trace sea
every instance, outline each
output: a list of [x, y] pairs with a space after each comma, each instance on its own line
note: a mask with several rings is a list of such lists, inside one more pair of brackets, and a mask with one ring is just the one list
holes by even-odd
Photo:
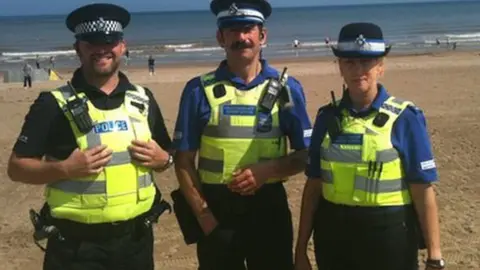
[[[268, 43], [263, 49], [263, 56], [268, 59], [301, 58], [331, 56], [331, 51], [324, 41], [327, 37], [331, 40], [330, 44], [334, 45], [341, 27], [349, 22], [374, 22], [382, 27], [386, 41], [393, 45], [392, 54], [421, 54], [442, 51], [452, 50], [454, 42], [457, 50], [480, 50], [480, 1], [451, 1], [444, 2], [333, 6], [282, 8], [273, 7], [273, 12], [266, 24], [268, 31]], [[218, 61], [224, 58], [224, 52], [217, 44], [215, 39], [216, 29], [215, 17], [208, 10], [198, 11], [153, 12], [132, 13], [131, 23], [125, 30], [125, 37], [130, 53], [129, 64], [146, 66], [147, 59], [151, 54], [159, 64]], [[73, 34], [66, 29], [65, 22], [66, 15], [43, 15], [41, 16], [20, 16], [0, 17], [0, 69], [22, 64], [27, 60], [33, 60], [38, 56], [45, 64], [50, 56], [55, 56], [55, 67], [72, 67], [78, 65], [78, 60], [72, 47], [74, 41]], [[296, 38], [301, 44], [300, 48], [293, 48], [292, 43]]]

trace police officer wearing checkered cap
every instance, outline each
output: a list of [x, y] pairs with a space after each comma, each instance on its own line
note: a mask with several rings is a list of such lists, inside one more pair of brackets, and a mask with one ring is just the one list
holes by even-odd
[[20, 135], [13, 149], [8, 168], [9, 177], [14, 181], [29, 184], [46, 185], [45, 197], [46, 203], [39, 214], [30, 212], [35, 228], [35, 240], [48, 239], [43, 269], [117, 269], [154, 270], [152, 225], [167, 206], [155, 184], [154, 173], [163, 171], [172, 164], [173, 158], [169, 153], [171, 141], [166, 129], [161, 112], [150, 90], [134, 84], [120, 71], [120, 60], [126, 49], [123, 30], [129, 24], [130, 14], [124, 8], [110, 4], [92, 4], [75, 9], [66, 19], [67, 26], [75, 35], [76, 40], [74, 46], [82, 66], [74, 72], [71, 84], [41, 93], [28, 112]]
[[380, 26], [370, 23], [350, 23], [341, 29], [337, 45], [331, 48], [338, 59], [339, 70], [347, 87], [341, 100], [320, 108], [316, 118], [309, 153], [309, 163], [306, 170], [308, 179], [305, 185], [296, 253], [296, 270], [311, 269], [307, 254], [307, 243], [313, 229], [317, 264], [319, 269], [340, 270], [360, 269], [379, 270], [418, 270], [418, 250], [426, 245], [428, 257], [426, 270], [443, 269], [445, 265], [440, 248], [438, 212], [433, 185], [437, 180], [437, 172], [423, 112], [411, 102], [390, 95], [384, 86], [378, 82], [385, 71], [384, 59], [392, 47], [385, 42]]
[[[265, 24], [272, 11], [270, 4], [263, 0], [241, 0], [237, 1], [213, 0], [210, 5], [212, 13], [216, 16], [217, 30], [217, 42], [225, 50], [226, 58], [215, 70], [194, 78], [186, 84], [180, 104], [175, 131], [176, 170], [181, 189], [193, 211], [204, 235], [197, 244], [197, 253], [200, 269], [268, 269], [285, 270], [293, 268], [293, 232], [291, 215], [283, 182], [290, 176], [302, 171], [306, 162], [306, 150], [310, 141], [311, 125], [305, 106], [305, 98], [301, 84], [289, 75], [285, 82], [291, 93], [293, 106], [283, 106], [277, 102], [268, 109], [261, 107], [261, 98], [269, 88], [269, 82], [279, 79], [281, 73], [272, 67], [261, 56], [262, 45], [266, 44], [267, 34]], [[288, 155], [286, 141], [288, 137], [292, 151]], [[198, 152], [199, 163], [196, 167], [195, 160]]]

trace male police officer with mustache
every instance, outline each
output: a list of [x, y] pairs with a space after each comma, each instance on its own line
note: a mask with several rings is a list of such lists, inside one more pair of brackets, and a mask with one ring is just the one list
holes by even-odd
[[71, 85], [67, 85], [51, 91], [41, 93], [30, 109], [10, 159], [8, 173], [13, 181], [37, 185], [46, 185], [46, 204], [39, 215], [33, 214], [32, 218], [38, 233], [49, 235], [43, 269], [97, 269], [154, 270], [152, 224], [162, 211], [164, 203], [160, 202], [160, 194], [154, 183], [153, 171], [162, 171], [171, 165], [173, 158], [165, 149], [169, 149], [171, 144], [160, 110], [151, 92], [143, 87], [130, 83], [127, 77], [119, 71], [120, 60], [126, 49], [126, 45], [123, 39], [123, 29], [129, 24], [130, 14], [124, 8], [110, 4], [92, 4], [77, 9], [68, 16], [66, 22], [68, 28], [75, 33], [76, 41], [74, 46], [82, 66], [74, 72]]
[[[235, 1], [213, 0], [210, 6], [217, 19], [217, 41], [226, 52], [226, 60], [222, 61], [216, 70], [190, 80], [186, 85], [181, 98], [175, 132], [174, 145], [176, 149], [176, 172], [182, 192], [192, 209], [205, 236], [197, 244], [197, 254], [201, 270], [220, 269], [245, 269], [245, 261], [249, 270], [262, 269], [292, 269], [292, 220], [283, 183], [288, 177], [303, 171], [306, 161], [306, 150], [310, 143], [311, 124], [306, 111], [304, 94], [301, 84], [290, 76], [285, 80], [286, 84], [282, 89], [271, 89], [282, 84], [281, 75], [261, 57], [261, 50], [267, 39], [267, 30], [263, 25], [271, 13], [271, 5], [263, 0], [245, 0]], [[292, 106], [281, 106], [282, 102], [269, 103], [269, 93], [277, 92], [290, 93]], [[291, 154], [287, 153], [287, 137], [293, 150]], [[199, 152], [198, 168], [194, 163]]]

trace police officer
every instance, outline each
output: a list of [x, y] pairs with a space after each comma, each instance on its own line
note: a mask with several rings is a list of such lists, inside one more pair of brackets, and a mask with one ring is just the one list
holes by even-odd
[[[287, 77], [285, 86], [281, 88], [281, 75], [260, 56], [262, 45], [267, 41], [267, 31], [263, 24], [271, 13], [271, 5], [263, 0], [245, 0], [235, 1], [213, 0], [210, 7], [217, 18], [217, 41], [226, 52], [226, 60], [222, 61], [216, 70], [191, 80], [186, 85], [181, 98], [173, 145], [176, 150], [176, 173], [182, 190], [206, 236], [200, 239], [197, 246], [199, 270], [220, 269], [245, 269], [245, 261], [249, 269], [293, 269], [292, 240], [292, 220], [283, 183], [287, 177], [302, 171], [306, 162], [306, 153], [311, 133], [311, 126], [305, 107], [305, 98], [301, 84], [292, 77]], [[273, 99], [265, 98], [268, 88], [275, 92], [290, 94], [291, 98]], [[287, 137], [294, 152], [287, 155]], [[269, 100], [277, 100], [270, 108], [267, 104]], [[198, 167], [195, 166], [197, 151], [199, 156]]]
[[76, 41], [74, 46], [82, 66], [74, 72], [71, 84], [40, 94], [28, 112], [20, 135], [15, 145], [9, 162], [8, 173], [13, 181], [36, 185], [46, 185], [46, 204], [37, 219], [55, 228], [58, 233], [49, 235], [43, 269], [154, 269], [153, 246], [152, 217], [159, 216], [160, 194], [154, 184], [153, 171], [162, 171], [172, 164], [173, 158], [167, 151], [171, 144], [160, 110], [151, 92], [143, 87], [132, 84], [124, 74], [119, 71], [120, 60], [126, 49], [123, 32], [130, 19], [129, 13], [121, 7], [109, 4], [91, 4], [73, 11], [66, 19], [66, 26], [75, 33]]
[[315, 121], [306, 174], [308, 178], [304, 191], [298, 240], [296, 248], [296, 270], [311, 269], [306, 253], [307, 243], [313, 228], [316, 258], [319, 269], [337, 270], [350, 269], [389, 270], [409, 270], [418, 269], [417, 254], [420, 242], [418, 237], [422, 230], [428, 252], [427, 269], [443, 269], [444, 265], [440, 248], [437, 205], [432, 184], [437, 181], [437, 173], [423, 112], [410, 102], [390, 95], [378, 81], [385, 71], [384, 58], [389, 52], [391, 47], [386, 45], [380, 27], [371, 23], [352, 23], [343, 27], [339, 35], [338, 45], [331, 48], [338, 59], [340, 72], [347, 86], [340, 103], [334, 102], [320, 109]]

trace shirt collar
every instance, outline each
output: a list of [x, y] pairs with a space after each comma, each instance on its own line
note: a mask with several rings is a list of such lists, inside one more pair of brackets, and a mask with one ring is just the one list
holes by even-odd
[[266, 60], [262, 59], [260, 60], [262, 68], [260, 72], [255, 79], [248, 84], [241, 78], [237, 76], [228, 69], [227, 62], [226, 60], [222, 61], [218, 67], [215, 72], [215, 77], [217, 81], [221, 81], [226, 80], [232, 83], [239, 88], [244, 89], [249, 89], [258, 85], [269, 79], [278, 77], [278, 72], [274, 68], [270, 66]]
[[352, 104], [350, 97], [348, 94], [347, 90], [344, 94], [340, 102], [340, 103], [339, 107], [343, 109], [348, 109], [351, 114], [356, 115], [361, 117], [367, 115], [373, 110], [379, 110], [383, 104], [390, 96], [385, 88], [380, 84], [378, 84], [378, 91], [377, 95], [369, 108], [359, 111], [354, 110]]
[[[91, 85], [86, 81], [81, 68], [78, 68], [74, 73], [72, 79], [72, 84], [75, 88], [79, 89], [79, 92], [83, 92], [87, 93], [95, 92], [100, 93], [106, 95], [105, 93], [96, 87]], [[119, 77], [119, 82], [116, 88], [109, 95], [111, 96], [116, 94], [123, 93], [129, 90], [136, 89], [130, 82], [125, 74], [120, 71], [118, 75]]]

